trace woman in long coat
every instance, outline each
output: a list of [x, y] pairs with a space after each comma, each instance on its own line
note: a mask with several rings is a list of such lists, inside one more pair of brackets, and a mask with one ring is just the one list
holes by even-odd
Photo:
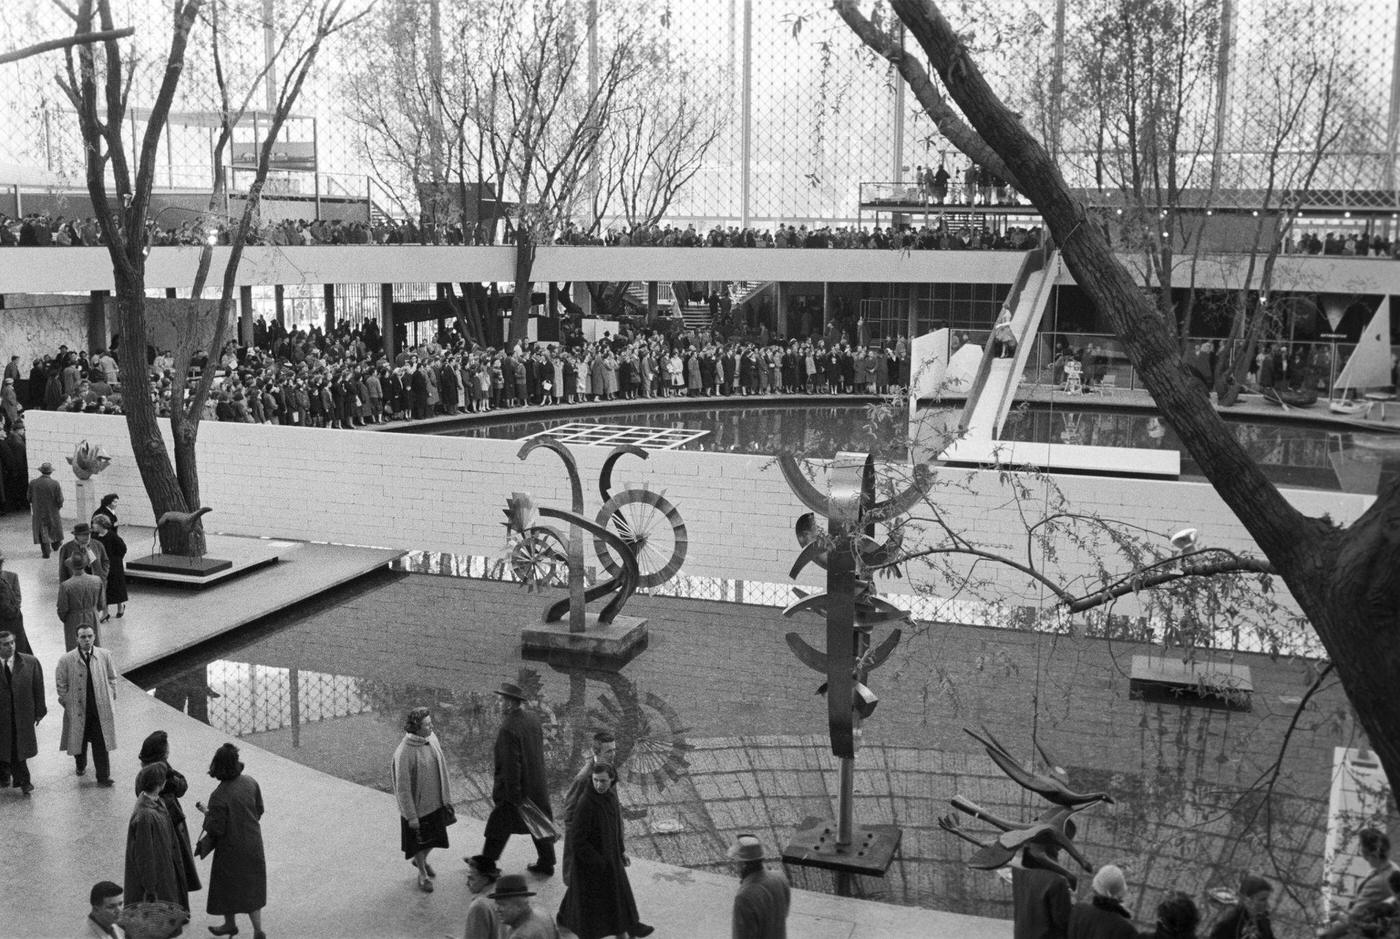
[[127, 552], [127, 546], [114, 527], [110, 525], [105, 515], [94, 513], [92, 520], [94, 539], [102, 545], [106, 551], [109, 565], [105, 585], [105, 603], [117, 605], [116, 617], [123, 618], [128, 597], [124, 564], [124, 558]]
[[151, 733], [143, 742], [139, 755], [142, 767], [159, 764], [166, 770], [166, 781], [159, 795], [170, 817], [175, 834], [176, 847], [184, 869], [187, 889], [192, 892], [202, 888], [192, 849], [186, 817], [179, 800], [187, 791], [188, 785], [186, 778], [170, 766], [168, 758], [169, 748], [167, 733], [162, 729]]
[[255, 780], [244, 774], [237, 747], [228, 742], [219, 748], [211, 763], [209, 775], [220, 781], [206, 806], [195, 803], [206, 814], [197, 852], [202, 858], [212, 850], [214, 857], [209, 877], [207, 913], [225, 917], [223, 926], [208, 928], [212, 934], [221, 936], [236, 934], [235, 914], [246, 913], [252, 922], [255, 939], [262, 936], [260, 911], [266, 904], [266, 865], [260, 829], [260, 819], [264, 810], [260, 789]]
[[391, 778], [401, 817], [401, 847], [406, 859], [411, 860], [418, 870], [418, 888], [425, 892], [432, 892], [435, 872], [427, 860], [432, 848], [449, 848], [447, 829], [451, 796], [444, 755], [437, 737], [433, 732], [432, 719], [428, 707], [416, 707], [409, 712], [404, 725], [405, 733], [394, 754], [391, 766]]
[[558, 921], [573, 930], [582, 939], [603, 939], [610, 936], [647, 936], [653, 929], [641, 922], [625, 868], [629, 863], [624, 850], [620, 805], [615, 790], [617, 775], [612, 764], [598, 762], [593, 765], [592, 784], [583, 794], [569, 819], [564, 848], [569, 856], [570, 881], [558, 915]]
[[132, 904], [150, 900], [171, 902], [188, 909], [188, 895], [183, 866], [179, 859], [173, 826], [159, 793], [167, 778], [163, 766], [153, 765], [142, 769], [137, 778], [137, 801], [129, 820], [125, 859], [124, 902]]

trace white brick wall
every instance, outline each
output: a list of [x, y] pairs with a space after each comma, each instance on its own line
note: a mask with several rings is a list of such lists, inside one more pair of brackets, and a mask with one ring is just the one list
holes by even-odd
[[[211, 531], [496, 556], [505, 546], [502, 510], [511, 491], [530, 492], [538, 504], [568, 508], [568, 480], [558, 456], [542, 450], [519, 462], [518, 441], [211, 423], [200, 426], [199, 455], [203, 503], [216, 511], [206, 519]], [[796, 552], [792, 523], [804, 510], [769, 457], [682, 451], [653, 452], [647, 462], [624, 456], [614, 469], [614, 490], [642, 482], [665, 492], [687, 522], [690, 543], [684, 574], [784, 583]], [[1168, 535], [1182, 527], [1199, 527], [1207, 544], [1254, 552], [1253, 542], [1208, 484], [1064, 476], [1055, 480], [1076, 511], [1100, 514]], [[134, 464], [123, 418], [33, 411], [27, 416], [30, 466], [51, 460], [71, 499], [72, 476], [63, 460], [82, 438], [103, 445], [116, 461], [99, 479], [98, 493], [119, 492], [122, 520], [143, 525], [154, 522]], [[1024, 555], [1025, 530], [996, 472], [949, 470], [932, 498], [940, 510], [980, 543], [1006, 546]], [[1286, 495], [1300, 510], [1347, 525], [1374, 500], [1359, 495], [1293, 490]], [[586, 513], [592, 517], [600, 505], [596, 479], [607, 449], [577, 446]], [[1062, 579], [1091, 574], [1095, 568], [1091, 558], [1067, 552], [1058, 565]], [[881, 580], [881, 589], [907, 593], [929, 579], [917, 566], [902, 580]], [[1039, 591], [1023, 589], [1021, 574], [999, 576], [1011, 603], [1017, 594], [1033, 599]]]

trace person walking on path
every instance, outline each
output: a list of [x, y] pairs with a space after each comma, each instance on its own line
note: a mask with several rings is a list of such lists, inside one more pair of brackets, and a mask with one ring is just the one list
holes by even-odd
[[209, 932], [217, 936], [232, 936], [238, 932], [235, 920], [237, 914], [248, 914], [254, 930], [253, 939], [266, 939], [261, 924], [261, 911], [266, 904], [267, 874], [260, 824], [264, 809], [260, 788], [255, 780], [244, 774], [238, 748], [231, 743], [225, 743], [216, 752], [209, 769], [209, 775], [220, 781], [207, 805], [196, 803], [196, 807], [205, 813], [203, 830], [196, 849], [201, 858], [212, 852], [214, 857], [210, 873], [206, 910], [211, 915], [225, 917], [222, 925], [209, 927]]
[[780, 872], [768, 870], [763, 863], [767, 856], [759, 838], [752, 834], [740, 834], [727, 853], [742, 881], [733, 904], [732, 931], [733, 939], [786, 939], [786, 922], [790, 906], [791, 892], [788, 882]]
[[63, 625], [66, 652], [75, 649], [77, 645], [77, 631], [83, 626], [89, 626], [93, 628], [97, 643], [100, 644], [100, 634], [97, 629], [102, 602], [102, 580], [97, 575], [83, 572], [84, 556], [80, 554], [72, 554], [68, 559], [69, 577], [59, 585], [56, 604], [57, 614]]
[[60, 585], [74, 574], [68, 560], [76, 555], [84, 560], [83, 572], [97, 576], [100, 580], [102, 587], [100, 597], [100, 621], [104, 622], [109, 618], [106, 607], [106, 585], [110, 564], [105, 548], [100, 542], [94, 540], [91, 524], [81, 521], [72, 529], [73, 539], [61, 545], [58, 556]]
[[555, 925], [548, 917], [529, 902], [529, 898], [537, 895], [529, 889], [525, 876], [517, 874], [501, 876], [489, 898], [495, 901], [500, 920], [510, 929], [505, 935], [507, 939], [559, 939], [559, 934]]
[[188, 897], [183, 868], [176, 849], [174, 828], [159, 795], [167, 779], [164, 766], [154, 764], [142, 769], [137, 777], [137, 800], [129, 821], [126, 847], [124, 892], [129, 903], [167, 901], [188, 909]]
[[31, 508], [33, 543], [40, 545], [43, 558], [49, 558], [53, 550], [57, 550], [63, 539], [63, 525], [60, 513], [64, 500], [61, 484], [52, 478], [53, 466], [50, 462], [43, 462], [39, 469], [40, 475], [29, 483], [28, 495]]
[[415, 707], [408, 713], [404, 727], [404, 736], [395, 751], [391, 765], [391, 778], [400, 813], [401, 845], [405, 858], [413, 862], [418, 872], [418, 888], [424, 892], [432, 892], [435, 872], [427, 860], [432, 849], [449, 847], [447, 827], [455, 818], [451, 805], [451, 796], [445, 758], [439, 740], [433, 731], [432, 717], [428, 707]]
[[117, 690], [117, 676], [109, 652], [95, 646], [95, 627], [83, 624], [77, 631], [77, 648], [64, 654], [54, 671], [58, 700], [64, 711], [60, 749], [74, 756], [77, 776], [85, 775], [88, 761], [87, 750], [90, 745], [98, 784], [106, 788], [114, 785], [110, 773], [109, 752], [116, 749], [114, 712]]
[[626, 870], [630, 862], [625, 853], [620, 805], [615, 789], [617, 778], [616, 769], [609, 763], [597, 763], [592, 768], [591, 785], [573, 809], [565, 844], [566, 856], [571, 855], [571, 878], [557, 917], [559, 923], [571, 929], [582, 939], [604, 939], [611, 936], [643, 937], [651, 934], [653, 928], [641, 922]]
[[17, 651], [31, 656], [33, 652], [25, 630], [22, 609], [22, 594], [19, 578], [15, 572], [2, 570], [6, 555], [0, 549], [0, 630], [10, 631], [15, 636]]
[[464, 859], [467, 863], [467, 887], [473, 897], [467, 909], [464, 939], [500, 939], [502, 925], [500, 921], [495, 902], [484, 894], [485, 889], [495, 883], [501, 874], [495, 864], [480, 856], [473, 856]]
[[185, 872], [187, 888], [191, 892], [200, 890], [202, 886], [191, 845], [187, 819], [179, 800], [186, 793], [188, 786], [186, 778], [170, 766], [168, 736], [165, 730], [155, 730], [143, 742], [138, 758], [142, 766], [157, 764], [165, 766], [167, 777], [166, 782], [159, 795], [168, 812], [175, 830], [176, 844]]
[[[529, 830], [521, 814], [521, 807], [527, 799], [546, 816], [552, 819], [546, 784], [542, 730], [538, 719], [523, 709], [524, 696], [518, 685], [504, 681], [495, 693], [500, 696], [503, 716], [494, 747], [494, 782], [492, 796], [494, 806], [487, 820], [482, 856], [497, 864], [511, 834], [528, 834]], [[553, 841], [544, 839], [533, 839], [539, 860], [526, 869], [545, 878], [554, 874], [556, 859]]]
[[26, 761], [38, 753], [35, 729], [47, 713], [42, 669], [36, 657], [17, 651], [14, 633], [0, 630], [0, 789], [14, 784], [27, 798], [34, 789]]
[[[590, 756], [571, 783], [565, 795], [558, 822], [567, 835], [568, 829], [573, 812], [579, 802], [592, 787], [592, 771], [599, 762], [615, 765], [617, 746], [615, 734], [602, 730], [594, 735]], [[566, 842], [562, 857], [562, 878], [565, 885], [569, 885], [572, 865], [572, 854]]]
[[116, 617], [120, 618], [124, 616], [128, 595], [124, 562], [127, 551], [127, 546], [113, 525], [102, 515], [94, 515], [91, 525], [94, 533], [94, 542], [104, 550], [109, 563], [104, 585], [104, 603], [108, 606], [115, 604], [117, 608]]

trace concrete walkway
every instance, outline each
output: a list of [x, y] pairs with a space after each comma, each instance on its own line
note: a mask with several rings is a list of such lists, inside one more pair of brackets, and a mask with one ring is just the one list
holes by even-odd
[[[0, 791], [0, 938], [41, 939], [76, 935], [83, 926], [89, 887], [99, 879], [122, 881], [126, 830], [140, 741], [155, 728], [169, 732], [172, 765], [191, 780], [184, 806], [197, 824], [194, 801], [207, 799], [215, 784], [204, 772], [216, 748], [232, 738], [161, 703], [124, 680], [119, 690], [113, 789], [98, 788], [92, 775], [75, 777], [71, 758], [57, 750], [61, 713], [54, 696], [53, 669], [64, 648], [54, 608], [57, 586], [55, 561], [43, 561], [30, 541], [28, 517], [14, 514], [0, 518], [0, 545], [21, 581], [27, 632], [45, 671], [50, 712], [39, 728], [40, 755], [29, 763], [37, 789], [26, 800], [14, 788]], [[464, 816], [451, 831], [452, 848], [435, 858], [439, 887], [431, 896], [415, 890], [413, 870], [398, 851], [398, 821], [393, 796], [332, 777], [241, 743], [247, 773], [260, 783], [268, 811], [262, 822], [269, 870], [269, 902], [263, 922], [270, 937], [401, 937], [419, 939], [460, 936], [467, 900], [462, 856], [480, 849], [483, 822]], [[399, 552], [289, 542], [282, 562], [201, 592], [133, 583], [127, 616], [104, 625], [103, 639], [124, 671], [231, 630], [387, 563]], [[1006, 939], [1011, 923], [796, 891], [789, 927], [793, 939], [869, 939], [903, 937]], [[639, 906], [660, 939], [718, 939], [729, 936], [729, 911], [736, 882], [725, 876], [639, 860], [629, 870]], [[526, 841], [515, 838], [501, 861], [506, 870], [523, 870], [534, 854]], [[537, 883], [539, 906], [553, 913], [564, 891], [557, 877]], [[186, 935], [199, 936], [218, 920], [202, 914], [205, 894], [192, 894], [193, 918]], [[135, 551], [147, 543], [150, 531], [132, 528], [123, 533]], [[217, 554], [220, 540], [211, 538], [211, 553]]]

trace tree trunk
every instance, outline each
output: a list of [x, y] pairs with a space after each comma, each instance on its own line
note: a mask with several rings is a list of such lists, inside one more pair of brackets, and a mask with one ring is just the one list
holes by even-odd
[[[171, 428], [174, 447], [176, 475], [184, 504], [192, 511], [200, 508], [200, 498], [196, 450], [198, 421], [189, 419], [181, 409], [174, 409], [171, 418]], [[197, 519], [188, 533], [176, 530], [161, 532], [162, 547], [165, 552], [197, 557], [205, 553], [206, 543], [201, 520]], [[168, 540], [170, 547], [165, 546]]]
[[[159, 425], [156, 403], [152, 401], [145, 341], [144, 290], [140, 282], [132, 283], [119, 278], [116, 285], [120, 330], [123, 341], [119, 344], [118, 354], [123, 390], [123, 411], [136, 465], [157, 520], [167, 511], [189, 511]], [[166, 532], [161, 532], [161, 550], [166, 553], [184, 554], [179, 542], [167, 542]]]
[[532, 283], [531, 279], [536, 247], [527, 229], [522, 226], [516, 232], [515, 273], [511, 322], [509, 338], [512, 344], [518, 341], [523, 342], [528, 338], [528, 325], [531, 311]]

